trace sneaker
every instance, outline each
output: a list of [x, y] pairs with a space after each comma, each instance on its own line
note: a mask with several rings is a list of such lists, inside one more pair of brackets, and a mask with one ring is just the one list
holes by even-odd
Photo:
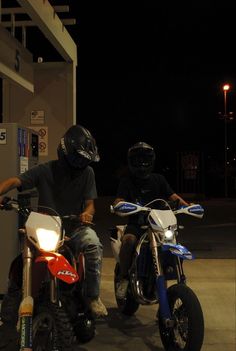
[[122, 279], [117, 283], [116, 294], [116, 298], [119, 299], [124, 299], [126, 296], [129, 283], [130, 282], [126, 279]]
[[89, 307], [91, 311], [95, 318], [96, 317], [103, 317], [108, 315], [108, 313], [106, 308], [99, 297], [98, 298], [90, 299], [89, 303]]

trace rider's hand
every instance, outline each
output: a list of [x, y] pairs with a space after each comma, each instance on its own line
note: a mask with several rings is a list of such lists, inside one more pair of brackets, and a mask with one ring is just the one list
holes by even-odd
[[91, 214], [87, 212], [84, 212], [80, 214], [80, 218], [79, 216], [81, 222], [85, 224], [93, 224], [93, 215], [91, 215]]

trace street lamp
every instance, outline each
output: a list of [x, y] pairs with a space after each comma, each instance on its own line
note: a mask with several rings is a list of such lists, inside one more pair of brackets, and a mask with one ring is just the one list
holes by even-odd
[[226, 199], [228, 196], [228, 183], [227, 179], [228, 173], [228, 156], [227, 158], [228, 150], [227, 129], [227, 121], [228, 117], [227, 108], [227, 93], [230, 89], [230, 85], [229, 84], [225, 84], [223, 85], [224, 99], [224, 141], [224, 192]]

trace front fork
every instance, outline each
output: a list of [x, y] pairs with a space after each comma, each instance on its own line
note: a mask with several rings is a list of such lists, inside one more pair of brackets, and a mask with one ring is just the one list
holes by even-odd
[[32, 285], [32, 271], [33, 253], [29, 242], [26, 236], [24, 236], [23, 251], [22, 255], [23, 261], [23, 271], [22, 294], [22, 299], [19, 310], [19, 319], [20, 343], [20, 351], [29, 351], [33, 350], [32, 345], [33, 341], [32, 332], [33, 308]]
[[156, 278], [156, 285], [157, 293], [159, 298], [159, 302], [160, 314], [166, 326], [172, 326], [173, 322], [168, 299], [167, 294], [167, 290], [166, 281], [161, 268], [158, 257], [158, 247], [156, 238], [153, 232], [149, 232], [150, 243], [150, 247], [151, 249], [154, 268], [154, 270]]
[[[22, 299], [19, 310], [19, 318], [18, 327], [20, 334], [20, 351], [33, 351], [33, 311], [34, 301], [32, 295], [32, 269], [33, 265], [34, 253], [31, 245], [26, 236], [24, 238], [22, 258], [23, 260], [23, 271], [22, 294]], [[53, 304], [57, 301], [57, 281], [56, 277], [51, 277], [50, 282], [50, 299]]]

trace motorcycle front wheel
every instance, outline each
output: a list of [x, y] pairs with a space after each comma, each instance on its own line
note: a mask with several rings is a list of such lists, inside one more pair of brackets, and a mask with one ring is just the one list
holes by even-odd
[[63, 309], [56, 305], [52, 304], [48, 304], [39, 307], [33, 319], [33, 351], [62, 351], [66, 350], [67, 351], [71, 350], [74, 339], [73, 329], [69, 320], [66, 314]]
[[159, 312], [158, 318], [159, 320], [159, 327], [161, 340], [166, 351], [200, 351], [203, 343], [204, 335], [204, 321], [202, 309], [198, 299], [194, 292], [187, 286], [183, 284], [176, 284], [168, 288], [167, 292], [171, 313], [174, 320], [174, 327], [167, 327], [164, 323]]
[[116, 292], [120, 279], [120, 270], [119, 263], [117, 263], [115, 268], [114, 281], [114, 286], [116, 302], [120, 312], [124, 314], [124, 315], [131, 316], [137, 311], [139, 307], [139, 303], [137, 302], [136, 301], [132, 294], [132, 292], [130, 286], [128, 288], [126, 296], [124, 299], [118, 299], [116, 296]]

